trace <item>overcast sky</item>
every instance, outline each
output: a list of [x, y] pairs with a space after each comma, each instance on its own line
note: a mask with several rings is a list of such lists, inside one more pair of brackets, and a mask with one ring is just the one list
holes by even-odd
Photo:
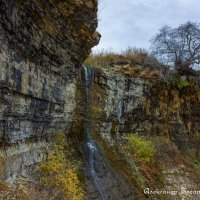
[[150, 40], [159, 30], [163, 25], [168, 25], [172, 27], [175, 27], [190, 20], [194, 22], [200, 22], [200, 0], [99, 0], [99, 11], [98, 15], [99, 21], [99, 25], [98, 30], [102, 36], [101, 40], [98, 46], [94, 48], [94, 50], [105, 49], [111, 49], [115, 51], [118, 51], [122, 49], [125, 49], [129, 46], [134, 46], [148, 49], [150, 45]]

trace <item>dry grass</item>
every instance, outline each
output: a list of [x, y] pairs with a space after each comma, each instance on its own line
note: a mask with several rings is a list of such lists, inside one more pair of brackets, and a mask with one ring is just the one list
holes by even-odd
[[91, 66], [105, 67], [109, 67], [110, 66], [114, 63], [126, 64], [127, 63], [133, 63], [143, 65], [143, 66], [159, 64], [155, 58], [148, 54], [148, 52], [144, 49], [137, 48], [133, 47], [130, 47], [126, 50], [118, 53], [111, 50], [103, 50], [96, 52], [92, 52], [89, 56], [85, 61], [84, 64]]

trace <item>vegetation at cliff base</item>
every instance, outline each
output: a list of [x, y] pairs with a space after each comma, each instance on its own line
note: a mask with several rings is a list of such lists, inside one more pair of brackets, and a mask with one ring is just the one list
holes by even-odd
[[41, 162], [40, 166], [41, 176], [41, 182], [46, 188], [51, 189], [58, 191], [60, 193], [61, 199], [68, 200], [80, 200], [83, 198], [84, 194], [83, 184], [79, 178], [81, 163], [76, 159], [74, 157], [70, 150], [67, 150], [65, 146], [67, 141], [64, 134], [62, 133], [58, 133], [54, 135], [53, 144], [52, 148], [49, 150], [47, 160], [42, 162]]
[[153, 162], [153, 157], [155, 153], [155, 149], [151, 141], [147, 140], [144, 139], [136, 135], [131, 135], [127, 137], [127, 141], [128, 141], [126, 148], [127, 149], [129, 153], [133, 154], [138, 160], [147, 164], [149, 164]]

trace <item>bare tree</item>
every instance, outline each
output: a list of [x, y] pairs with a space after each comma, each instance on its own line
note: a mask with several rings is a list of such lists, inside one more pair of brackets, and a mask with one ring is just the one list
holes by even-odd
[[177, 27], [178, 28], [171, 28], [167, 26], [165, 26], [161, 28], [159, 33], [152, 39], [152, 52], [155, 57], [160, 61], [166, 64], [176, 68], [178, 70], [182, 71], [197, 67], [200, 65], [200, 25], [189, 21], [189, 22], [186, 23]]

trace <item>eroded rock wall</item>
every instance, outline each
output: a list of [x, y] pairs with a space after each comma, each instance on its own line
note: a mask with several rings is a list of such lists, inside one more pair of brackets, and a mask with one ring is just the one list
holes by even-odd
[[[94, 67], [90, 67], [92, 83], [90, 86], [90, 109], [91, 131], [94, 137], [101, 147], [104, 155], [108, 156], [114, 167], [119, 171], [134, 185], [137, 196], [144, 195], [143, 189], [148, 188], [155, 188], [167, 190], [177, 190], [177, 195], [171, 196], [172, 195], [157, 196], [158, 199], [180, 199], [184, 198], [193, 199], [198, 199], [198, 195], [186, 195], [178, 193], [183, 187], [188, 188], [188, 190], [197, 190], [200, 184], [197, 177], [199, 177], [199, 167], [193, 167], [198, 165], [200, 157], [199, 153], [200, 141], [199, 127], [200, 119], [200, 97], [199, 82], [196, 76], [196, 83], [191, 86], [183, 87], [169, 83], [163, 83], [158, 77], [158, 73], [152, 69], [147, 73], [148, 70], [140, 66], [127, 66], [119, 64], [115, 66], [104, 68]], [[135, 134], [145, 139], [152, 141], [156, 151], [154, 158], [154, 164], [148, 166], [141, 164], [133, 154], [125, 150], [127, 142], [125, 138], [131, 134]], [[151, 198], [151, 195], [141, 197], [142, 199]], [[143, 182], [140, 182], [142, 178]]]
[[17, 0], [1, 0], [0, 3], [0, 110], [0, 130], [1, 160], [3, 166], [2, 178], [12, 182], [19, 175], [25, 175], [34, 168], [37, 163], [45, 156], [46, 148], [49, 144], [49, 135], [54, 132], [68, 130], [75, 112], [76, 102], [75, 94], [76, 88], [76, 78], [82, 63], [89, 53], [91, 48], [99, 42], [99, 34], [95, 32], [97, 25], [97, 0], [84, 0], [86, 1], [74, 0], [70, 1], [66, 0], [51, 0], [46, 1], [38, 0], [23, 1]]
[[176, 143], [179, 148], [185, 150], [192, 148], [196, 149], [199, 145], [200, 99], [200, 90], [195, 88], [195, 86], [179, 88], [178, 86], [162, 83], [156, 76], [144, 73], [145, 69], [140, 69], [136, 66], [131, 66], [137, 70], [140, 70], [140, 74], [134, 73], [130, 77], [117, 70], [124, 67], [123, 66], [114, 67], [106, 69], [95, 68], [91, 68], [93, 80], [93, 83], [91, 87], [91, 111], [94, 122], [94, 131], [109, 143], [111, 143], [118, 138], [125, 136], [129, 133], [150, 136], [166, 136]]

